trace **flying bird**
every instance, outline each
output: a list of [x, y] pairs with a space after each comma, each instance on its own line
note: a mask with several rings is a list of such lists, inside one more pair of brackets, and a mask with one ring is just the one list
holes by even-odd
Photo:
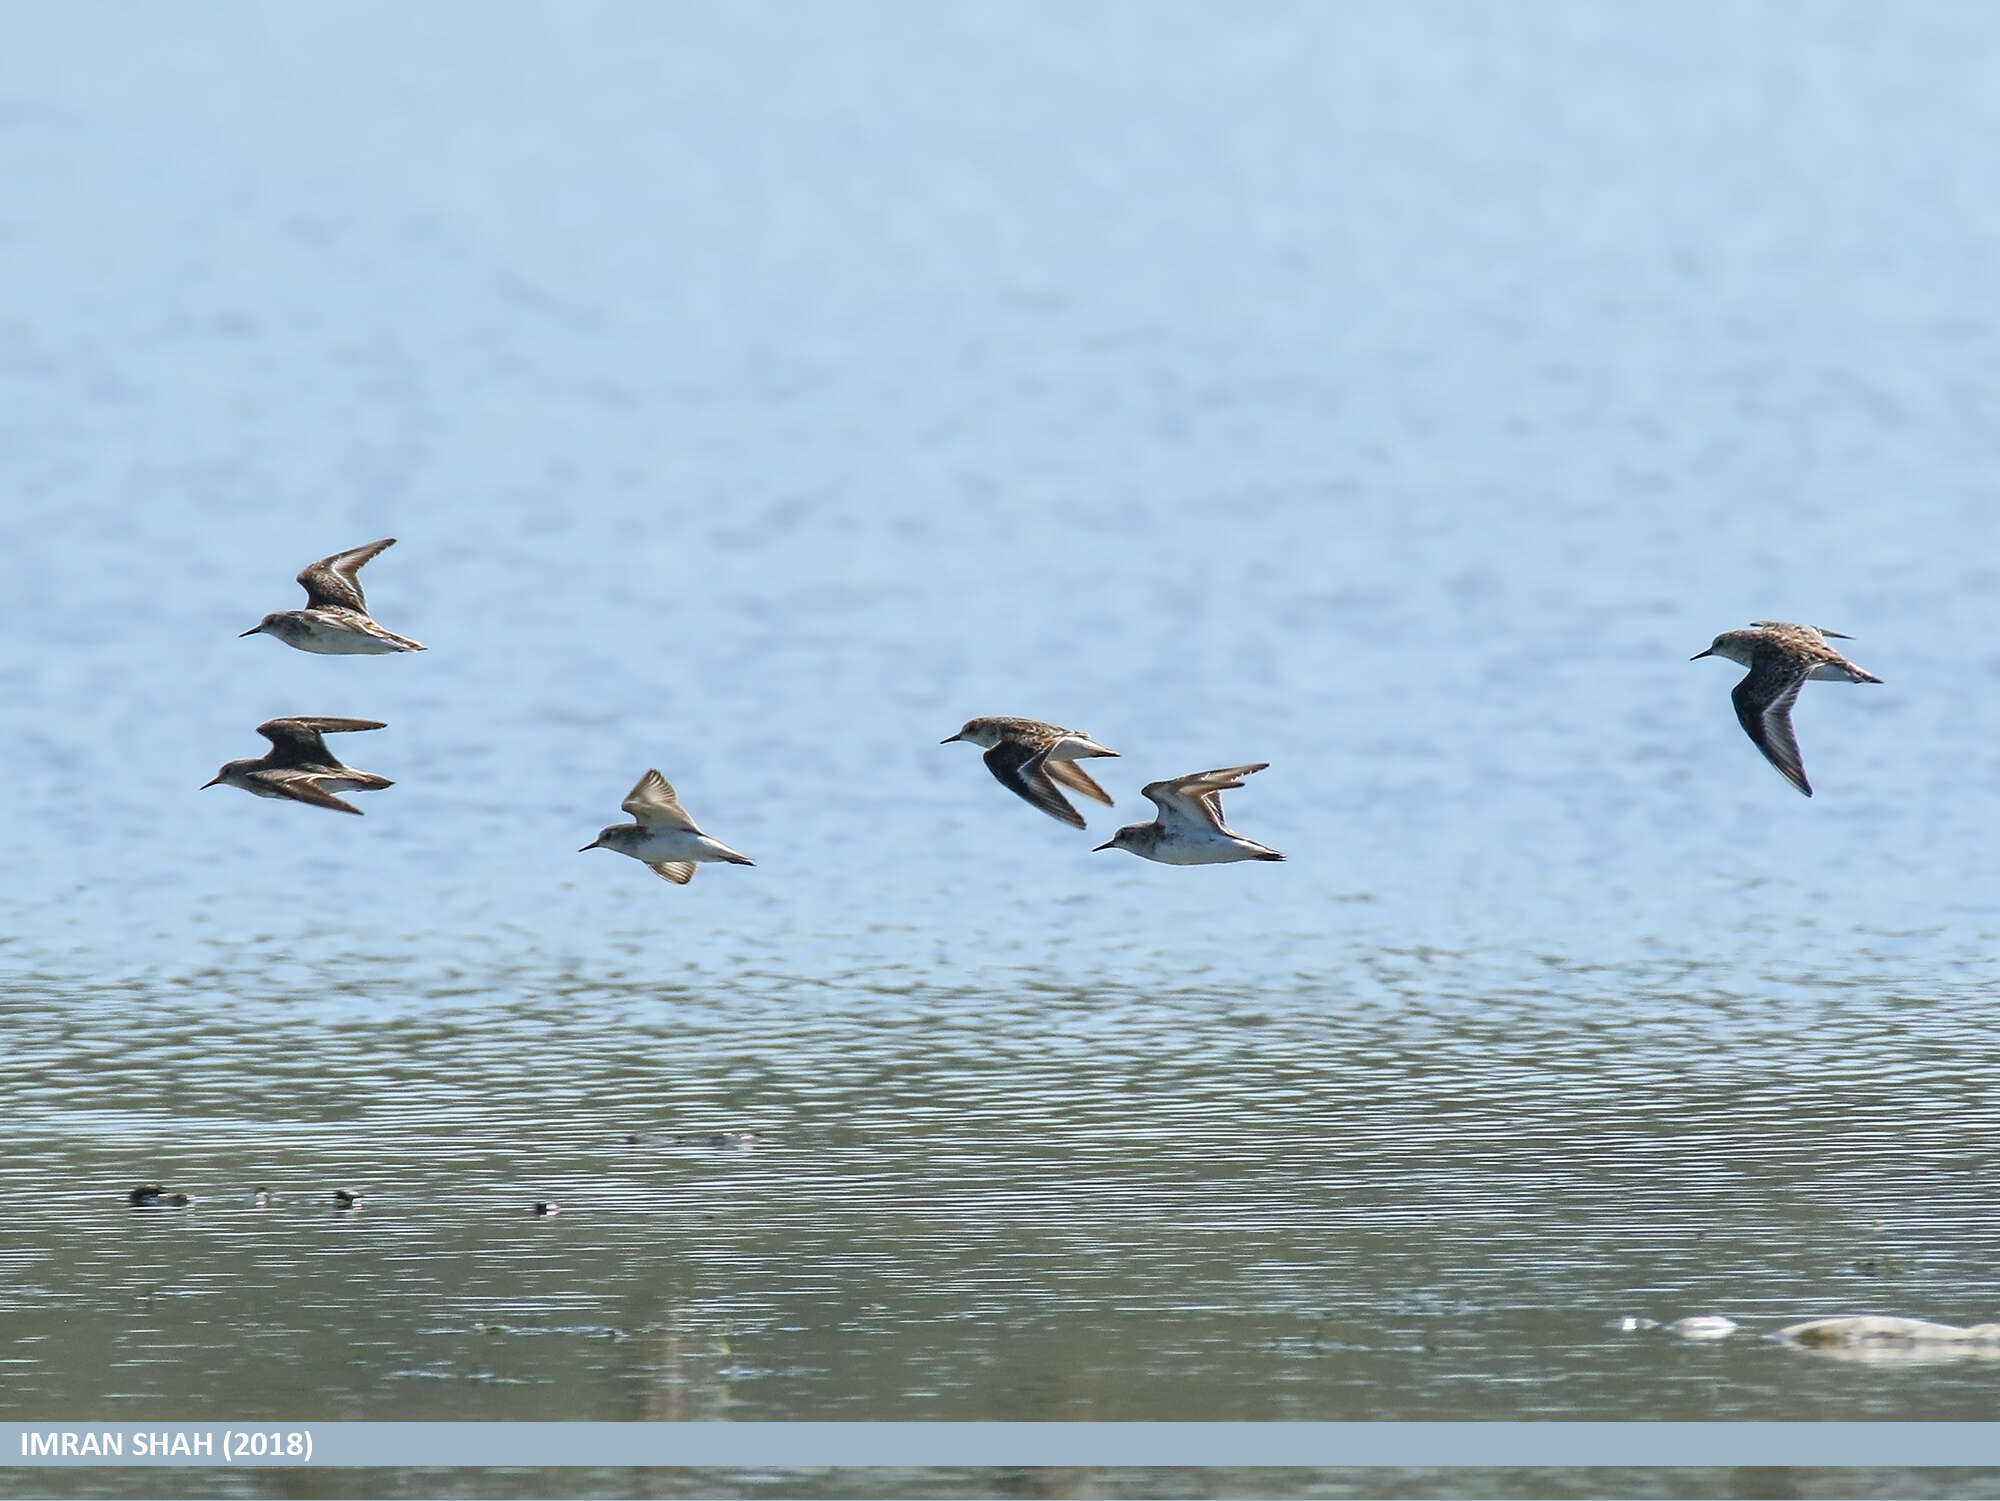
[[297, 649], [317, 654], [382, 654], [425, 650], [422, 644], [387, 630], [369, 617], [358, 575], [360, 567], [395, 543], [395, 538], [386, 538], [317, 560], [296, 576], [309, 598], [304, 609], [270, 613], [242, 636], [266, 633]]
[[204, 788], [220, 784], [235, 786], [262, 797], [289, 799], [359, 816], [362, 811], [333, 794], [343, 791], [378, 790], [394, 785], [390, 779], [343, 765], [327, 748], [322, 735], [382, 729], [384, 722], [329, 717], [291, 717], [269, 720], [256, 729], [273, 747], [264, 757], [227, 762]]
[[1804, 684], [1808, 679], [1856, 683], [1879, 683], [1883, 680], [1854, 665], [1828, 643], [1828, 638], [1849, 639], [1841, 633], [1793, 623], [1758, 621], [1751, 628], [1728, 631], [1716, 637], [1710, 647], [1689, 660], [1718, 655], [1750, 669], [1730, 694], [1741, 725], [1769, 762], [1806, 797], [1812, 795], [1792, 725], [1791, 710]]
[[1159, 808], [1154, 822], [1124, 826], [1099, 850], [1120, 848], [1147, 859], [1174, 865], [1229, 863], [1248, 860], [1281, 861], [1285, 858], [1280, 852], [1245, 838], [1225, 825], [1220, 793], [1244, 786], [1243, 778], [1267, 768], [1267, 762], [1200, 772], [1147, 784], [1141, 792]]
[[682, 886], [692, 879], [697, 863], [718, 862], [749, 866], [755, 862], [701, 832], [680, 804], [674, 789], [656, 769], [649, 769], [638, 781], [620, 806], [636, 822], [605, 827], [583, 851], [603, 847], [639, 860], [662, 879]]
[[967, 742], [985, 749], [984, 762], [1001, 785], [1052, 817], [1078, 828], [1085, 828], [1085, 819], [1063, 795], [1060, 786], [1110, 806], [1114, 799], [1077, 763], [1080, 758], [1115, 757], [1118, 753], [1095, 743], [1085, 733], [1027, 719], [995, 716], [970, 719], [958, 732], [939, 743]]

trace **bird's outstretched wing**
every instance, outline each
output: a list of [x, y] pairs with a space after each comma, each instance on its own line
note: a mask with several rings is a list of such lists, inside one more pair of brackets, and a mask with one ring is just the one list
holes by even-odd
[[1078, 828], [1087, 827], [1084, 818], [1067, 800], [1051, 778], [1047, 758], [1050, 742], [1033, 744], [1007, 738], [984, 753], [983, 760], [997, 781], [1022, 799], [1060, 821]]
[[1243, 786], [1243, 778], [1267, 767], [1269, 763], [1255, 763], [1229, 768], [1220, 768], [1147, 784], [1141, 792], [1159, 808], [1163, 825], [1179, 819], [1197, 826], [1206, 825], [1218, 830], [1225, 830], [1220, 793]]
[[656, 769], [649, 769], [638, 781], [621, 805], [621, 809], [641, 824], [650, 827], [676, 828], [697, 832], [695, 824], [679, 803], [675, 790]]
[[361, 816], [362, 811], [319, 785], [317, 781], [309, 775], [283, 769], [270, 769], [250, 774], [252, 778], [279, 796], [311, 805]]
[[1791, 710], [1808, 675], [1795, 664], [1771, 658], [1760, 660], [1731, 692], [1732, 699], [1741, 725], [1769, 762], [1806, 797], [1812, 795], [1791, 721]]
[[347, 718], [299, 716], [276, 718], [258, 726], [256, 731], [273, 745], [271, 764], [275, 767], [337, 766], [341, 764], [328, 750], [322, 738], [324, 734], [374, 730], [386, 727], [383, 722]]
[[386, 538], [322, 558], [309, 565], [297, 575], [297, 581], [307, 592], [309, 608], [336, 606], [366, 614], [365, 598], [357, 577], [359, 569], [372, 558], [394, 544], [395, 538]]
[[1053, 780], [1084, 796], [1108, 806], [1113, 805], [1114, 800], [1083, 768], [1079, 762], [1071, 760], [1049, 760], [1044, 763], [1044, 769]]

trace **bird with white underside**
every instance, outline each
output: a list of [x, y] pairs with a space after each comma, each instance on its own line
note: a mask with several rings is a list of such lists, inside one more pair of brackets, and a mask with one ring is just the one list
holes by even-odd
[[309, 597], [304, 609], [270, 613], [243, 635], [268, 634], [297, 649], [316, 654], [382, 654], [423, 651], [424, 645], [380, 626], [370, 617], [357, 573], [364, 564], [395, 543], [390, 537], [325, 557], [307, 566], [296, 578]]
[[1812, 796], [1791, 720], [1792, 707], [1807, 680], [1880, 684], [1882, 680], [1855, 665], [1828, 644], [1828, 638], [1849, 639], [1840, 633], [1793, 623], [1757, 621], [1750, 628], [1724, 632], [1690, 661], [1716, 655], [1750, 669], [1732, 691], [1732, 700], [1743, 729], [1769, 762], [1804, 795]]
[[682, 807], [675, 791], [656, 768], [647, 770], [620, 806], [635, 822], [605, 827], [583, 851], [602, 847], [638, 860], [662, 879], [682, 886], [691, 881], [698, 863], [723, 863], [752, 866], [753, 860], [702, 833]]
[[985, 750], [984, 762], [999, 784], [1055, 819], [1081, 829], [1086, 826], [1084, 818], [1065, 797], [1062, 787], [1109, 806], [1114, 800], [1077, 762], [1081, 758], [1116, 757], [1118, 753], [1093, 742], [1087, 734], [1031, 719], [989, 715], [968, 720], [958, 732], [939, 743], [968, 742]]
[[362, 811], [334, 794], [345, 791], [376, 791], [392, 786], [392, 779], [343, 765], [324, 743], [323, 735], [384, 729], [384, 722], [321, 716], [299, 716], [273, 719], [258, 726], [256, 731], [271, 743], [272, 749], [260, 758], [237, 760], [224, 764], [205, 787], [221, 784], [237, 787], [262, 797], [291, 800], [359, 816]]
[[1278, 851], [1245, 838], [1225, 825], [1220, 793], [1244, 786], [1243, 778], [1267, 768], [1269, 763], [1255, 763], [1189, 774], [1148, 784], [1141, 791], [1159, 810], [1154, 822], [1121, 827], [1111, 840], [1095, 849], [1123, 849], [1143, 858], [1172, 865], [1199, 865], [1248, 861], [1282, 861], [1285, 857]]

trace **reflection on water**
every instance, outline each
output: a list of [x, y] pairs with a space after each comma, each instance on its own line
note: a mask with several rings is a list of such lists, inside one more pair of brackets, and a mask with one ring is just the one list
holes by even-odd
[[[1886, 1305], [1971, 1324], [2000, 1306], [2000, 1231], [1987, 1211], [1991, 1160], [1966, 1117], [1925, 1103], [1981, 1099], [1983, 995], [1934, 993], [1920, 1008], [1834, 986], [1815, 1007], [1738, 1015], [1726, 1064], [1695, 1019], [1710, 1003], [1543, 967], [1539, 995], [1465, 997], [1440, 961], [1427, 1004], [1355, 1004], [1309, 994], [832, 992], [812, 1011], [750, 992], [695, 999], [603, 983], [582, 1006], [576, 973], [398, 996], [386, 981], [353, 1012], [276, 999], [223, 1006], [178, 991], [8, 985], [0, 1013], [14, 1046], [0, 1070], [15, 1128], [0, 1187], [33, 1234], [0, 1250], [0, 1302], [20, 1330], [0, 1409], [278, 1416], [300, 1408], [344, 1417], [1611, 1417], [1980, 1416], [1990, 1403], [1977, 1366], [1936, 1366], [1886, 1388], [1763, 1338], [1784, 1323]], [[1620, 1328], [1621, 1319], [1727, 1315], [1742, 1329], [1709, 1343]], [[195, 1196], [186, 1209], [131, 1209], [127, 1190], [152, 1180]], [[1871, 1067], [1848, 1066], [1865, 1033]]]

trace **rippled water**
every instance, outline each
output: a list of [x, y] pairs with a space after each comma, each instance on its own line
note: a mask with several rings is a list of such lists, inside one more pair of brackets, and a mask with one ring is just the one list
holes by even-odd
[[[0, 319], [0, 672], [11, 714], [0, 1096], [8, 1101], [0, 1411], [113, 1417], [1987, 1418], [1991, 1365], [1839, 1363], [1760, 1338], [1810, 1315], [1879, 1311], [1968, 1324], [2000, 1315], [1992, 1070], [1994, 744], [1995, 209], [1988, 161], [2000, 26], [1979, 6], [1278, 6], [556, 8], [135, 10], [12, 7], [0, 16], [0, 251], [24, 297]], [[1812, 801], [1766, 768], [1733, 721], [1728, 668], [1685, 660], [1722, 628], [1773, 616], [1840, 628], [1883, 688], [1809, 687], [1797, 712]], [[352, 820], [197, 786], [282, 712], [385, 719], [341, 751], [398, 783]], [[978, 712], [1075, 723], [1121, 751], [1089, 837], [1038, 816], [941, 737]], [[1093, 852], [1154, 777], [1247, 759], [1272, 765], [1228, 801], [1233, 823], [1288, 863], [1186, 871]], [[431, 645], [420, 657], [318, 659], [235, 633], [297, 600], [290, 574], [330, 550], [394, 534], [363, 578], [380, 620]], [[653, 764], [710, 832], [757, 859], [672, 889], [585, 843]], [[1619, 1323], [1715, 1312], [1744, 1327], [1703, 1345]], [[133, 1212], [124, 1192], [154, 1178], [198, 1196], [186, 1211]], [[678, 1138], [754, 1130], [749, 1150]]]

